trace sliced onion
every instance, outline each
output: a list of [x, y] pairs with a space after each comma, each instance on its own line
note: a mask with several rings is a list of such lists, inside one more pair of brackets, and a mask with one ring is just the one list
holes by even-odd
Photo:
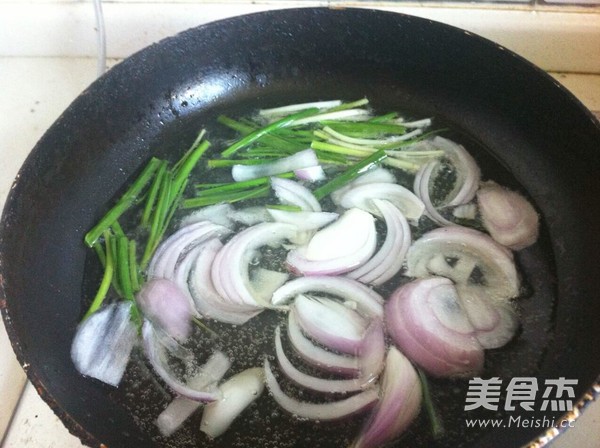
[[299, 323], [305, 333], [318, 342], [328, 348], [347, 354], [355, 355], [359, 352], [365, 333], [367, 322], [355, 311], [334, 300], [324, 298], [310, 297], [301, 294], [297, 296], [292, 305], [296, 311]]
[[272, 305], [284, 305], [300, 294], [320, 292], [336, 296], [348, 302], [356, 303], [358, 311], [365, 316], [383, 318], [383, 298], [377, 293], [363, 284], [349, 278], [333, 276], [311, 276], [309, 277], [300, 277], [286, 283], [280, 288], [273, 293], [271, 301]]
[[206, 221], [229, 228], [233, 226], [232, 220], [229, 218], [229, 214], [233, 212], [234, 209], [232, 205], [228, 203], [224, 203], [220, 204], [217, 204], [201, 208], [186, 216], [182, 220], [180, 224], [180, 228], [199, 222]]
[[450, 161], [454, 167], [457, 178], [453, 189], [446, 197], [443, 202], [443, 206], [455, 206], [467, 203], [473, 199], [478, 188], [481, 175], [480, 170], [476, 162], [464, 147], [448, 139], [437, 136], [431, 141], [434, 146], [444, 151], [446, 156]]
[[347, 274], [348, 277], [356, 279], [364, 283], [370, 283], [376, 285], [381, 285], [387, 281], [400, 271], [403, 265], [406, 255], [411, 243], [411, 233], [410, 228], [406, 219], [398, 209], [389, 202], [384, 200], [373, 199], [373, 203], [378, 209], [386, 222], [387, 232], [385, 240], [378, 252], [366, 263], [355, 270]]
[[249, 276], [249, 254], [267, 244], [272, 245], [294, 237], [297, 232], [295, 227], [287, 224], [279, 223], [263, 223], [243, 230], [230, 239], [218, 253], [213, 263], [211, 272], [214, 285], [219, 295], [231, 303], [266, 306], [264, 302], [260, 303], [260, 298], [252, 294]]
[[294, 205], [299, 207], [305, 211], [321, 212], [321, 206], [319, 202], [312, 193], [312, 192], [302, 185], [292, 180], [274, 177], [275, 178], [271, 178], [271, 185], [276, 195], [282, 203], [289, 205]]
[[436, 223], [442, 226], [449, 226], [456, 224], [450, 221], [440, 214], [436, 207], [433, 204], [430, 195], [430, 188], [432, 175], [440, 163], [439, 160], [431, 160], [422, 166], [417, 173], [414, 180], [413, 187], [415, 193], [423, 202], [425, 206], [425, 214]]
[[471, 284], [471, 276], [473, 270], [476, 266], [483, 276], [487, 293], [494, 298], [509, 298], [516, 297], [519, 293], [520, 284], [512, 252], [500, 245], [487, 235], [476, 230], [457, 226], [436, 229], [426, 233], [412, 245], [407, 254], [407, 275], [414, 277], [425, 277], [433, 275], [448, 277], [460, 285]]
[[472, 220], [476, 219], [477, 215], [477, 211], [478, 211], [476, 203], [467, 203], [455, 207], [452, 213], [454, 217], [462, 219], [468, 219]]
[[233, 165], [231, 174], [234, 180], [238, 182], [281, 174], [292, 171], [320, 165], [316, 155], [312, 149], [306, 149], [286, 157], [280, 158], [273, 162], [254, 165]]
[[267, 222], [271, 221], [271, 217], [266, 207], [262, 206], [250, 206], [238, 210], [236, 209], [231, 210], [228, 214], [228, 218], [237, 223], [242, 224], [246, 226], [252, 226], [263, 222]]
[[[181, 396], [177, 396], [158, 417], [156, 421], [156, 425], [163, 436], [169, 436], [173, 433], [201, 406], [200, 402]], [[222, 352], [216, 351], [207, 361], [205, 365], [194, 376], [189, 383], [196, 389], [201, 389], [219, 382], [231, 365], [229, 360]]]
[[520, 194], [500, 186], [493, 182], [485, 182], [477, 193], [478, 204], [484, 226], [495, 241], [514, 250], [520, 250], [531, 245], [536, 242], [539, 232], [539, 216], [531, 204]]
[[483, 348], [489, 349], [498, 348], [503, 346], [511, 340], [514, 336], [518, 327], [518, 320], [515, 311], [509, 302], [494, 300], [486, 294], [483, 288], [462, 287], [458, 289], [461, 304], [469, 320], [475, 329], [475, 336]]
[[263, 310], [256, 306], [229, 302], [219, 295], [214, 286], [211, 275], [212, 265], [216, 255], [223, 245], [218, 239], [213, 239], [203, 244], [192, 268], [189, 280], [189, 290], [192, 296], [196, 308], [201, 315], [222, 322], [239, 325], [243, 324]]
[[136, 295], [136, 300], [144, 316], [160, 327], [170, 336], [180, 341], [186, 340], [191, 332], [191, 320], [193, 312], [188, 295], [173, 281], [162, 278], [158, 279], [156, 278], [149, 280], [143, 284], [140, 290]]
[[161, 342], [155, 330], [150, 322], [146, 320], [142, 327], [142, 333], [144, 349], [147, 357], [154, 370], [163, 381], [176, 393], [190, 399], [203, 402], [210, 402], [221, 398], [221, 393], [217, 388], [209, 386], [199, 390], [180, 380], [177, 376], [170, 368], [166, 359], [168, 350]]
[[275, 331], [275, 343], [277, 360], [284, 374], [291, 380], [300, 386], [314, 391], [328, 393], [345, 393], [357, 391], [364, 389], [372, 383], [376, 377], [369, 377], [367, 381], [361, 378], [349, 379], [325, 379], [306, 374], [297, 369], [286, 356], [281, 340], [281, 331], [279, 325]]
[[165, 240], [157, 249], [149, 265], [147, 275], [148, 278], [165, 278], [169, 279], [173, 278], [176, 267], [181, 258], [185, 253], [196, 245], [213, 238], [227, 235], [231, 233], [231, 229], [206, 221], [200, 221], [181, 228]]
[[298, 179], [311, 182], [316, 182], [321, 181], [326, 179], [326, 175], [323, 169], [319, 164], [315, 166], [294, 170], [294, 173]]
[[432, 375], [443, 377], [448, 376], [476, 374], [483, 369], [484, 350], [475, 337], [475, 330], [468, 319], [452, 282], [445, 278], [435, 277], [426, 279], [417, 280], [402, 286], [393, 293], [386, 305], [386, 322], [388, 331], [394, 342], [410, 359]]
[[280, 222], [294, 225], [300, 230], [313, 230], [318, 229], [336, 220], [340, 215], [336, 213], [326, 212], [292, 211], [289, 211], [273, 209], [268, 209], [268, 212], [275, 222]]
[[400, 436], [417, 416], [420, 410], [422, 398], [421, 384], [417, 372], [406, 357], [395, 348], [391, 347], [386, 358], [386, 364], [381, 389], [381, 397], [370, 417], [356, 441], [352, 444], [352, 448], [374, 448], [382, 446]]
[[378, 377], [383, 367], [386, 347], [383, 324], [380, 319], [376, 318], [371, 321], [369, 326], [366, 330], [358, 353], [360, 369], [360, 374], [359, 378], [366, 382], [372, 381]]
[[292, 345], [298, 354], [307, 362], [326, 371], [338, 373], [348, 376], [358, 376], [361, 372], [359, 362], [357, 358], [338, 354], [320, 347], [311, 342], [302, 332], [296, 315], [296, 311], [292, 307], [288, 315], [288, 337]]
[[121, 302], [108, 305], [93, 313], [78, 326], [71, 347], [71, 358], [77, 370], [82, 374], [99, 380], [114, 387], [118, 386], [125, 371], [132, 349], [136, 342], [137, 336], [136, 326], [130, 320], [131, 302]]
[[353, 208], [345, 212], [338, 220], [317, 232], [305, 246], [289, 252], [286, 262], [294, 272], [306, 275], [323, 275], [344, 273], [363, 264], [372, 256], [376, 248], [377, 236], [373, 217], [368, 213], [356, 208]]
[[390, 171], [384, 168], [379, 167], [365, 172], [345, 186], [335, 191], [330, 195], [334, 203], [338, 204], [341, 197], [344, 193], [359, 185], [364, 185], [372, 183], [396, 183], [396, 178]]
[[264, 368], [251, 368], [243, 371], [230, 378], [219, 387], [222, 394], [222, 398], [205, 406], [203, 413], [200, 429], [211, 438], [215, 438], [223, 434], [240, 414], [253, 402], [261, 395], [264, 389]]
[[360, 185], [344, 193], [339, 200], [339, 205], [345, 208], [357, 207], [380, 217], [381, 213], [377, 207], [373, 205], [372, 199], [378, 199], [387, 200], [397, 207], [410, 222], [416, 223], [424, 212], [425, 207], [423, 203], [416, 195], [406, 188], [398, 184], [386, 183], [368, 183], [370, 184]]
[[283, 409], [299, 418], [304, 418], [313, 420], [326, 421], [341, 419], [363, 411], [372, 406], [378, 399], [378, 387], [374, 386], [364, 391], [345, 399], [337, 401], [320, 404], [299, 401], [285, 394], [281, 389], [276, 379], [271, 370], [269, 361], [265, 358], [264, 365], [266, 384], [274, 399]]
[[289, 274], [277, 271], [270, 270], [260, 267], [258, 267], [251, 272], [251, 283], [250, 288], [254, 297], [257, 297], [261, 303], [270, 303], [273, 292], [280, 288], [289, 278]]

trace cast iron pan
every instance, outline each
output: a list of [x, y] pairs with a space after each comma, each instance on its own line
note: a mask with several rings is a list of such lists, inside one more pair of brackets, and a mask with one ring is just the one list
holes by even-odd
[[[114, 389], [77, 374], [68, 355], [72, 338], [98, 277], [92, 259], [81, 238], [152, 154], [175, 159], [175, 152], [188, 146], [200, 127], [215, 128], [215, 117], [222, 112], [240, 116], [254, 108], [331, 98], [351, 100], [365, 96], [381, 111], [400, 110], [418, 117], [435, 116], [438, 125], [452, 128], [448, 135], [465, 144], [475, 155], [486, 175], [529, 194], [544, 220], [540, 242], [517, 257], [529, 289], [522, 301], [522, 333], [506, 348], [488, 353], [484, 377], [499, 376], [508, 382], [514, 376], [577, 379], [576, 397], [583, 397], [600, 373], [598, 350], [600, 265], [598, 261], [600, 206], [600, 125], [582, 105], [548, 76], [509, 51], [469, 33], [423, 19], [383, 12], [311, 8], [262, 13], [218, 22], [192, 29], [145, 49], [121, 63], [87, 89], [44, 135], [23, 166], [7, 201], [1, 225], [0, 263], [3, 317], [17, 355], [37, 389], [70, 430], [88, 444], [114, 447], [209, 446], [199, 432], [197, 415], [171, 440], [160, 439], [152, 422], [170, 397], [151, 373], [140, 354], [134, 355], [121, 388]], [[495, 417], [488, 410], [464, 412], [466, 381], [438, 380], [432, 386], [448, 432], [439, 442], [431, 439], [426, 418], [421, 416], [400, 443], [409, 446], [517, 447], [542, 434], [541, 428], [467, 430], [464, 417]], [[263, 398], [267, 405], [250, 410], [243, 423], [214, 446], [338, 447], [331, 434], [345, 434], [349, 440], [357, 427], [356, 421], [329, 426], [295, 421], [271, 407], [268, 395]], [[530, 419], [540, 413], [523, 413]]]

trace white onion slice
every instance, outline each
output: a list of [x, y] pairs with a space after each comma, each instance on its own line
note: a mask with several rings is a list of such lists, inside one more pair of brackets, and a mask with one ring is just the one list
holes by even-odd
[[202, 390], [196, 389], [180, 380], [170, 369], [165, 358], [167, 349], [161, 342], [155, 330], [150, 322], [146, 320], [142, 327], [142, 333], [144, 349], [148, 360], [159, 377], [176, 393], [190, 399], [203, 402], [210, 402], [219, 399], [221, 395], [220, 391], [214, 387], [209, 386]]
[[168, 335], [180, 341], [186, 340], [191, 332], [191, 320], [193, 312], [188, 295], [185, 290], [183, 290], [174, 282], [170, 280], [162, 278], [155, 278], [149, 280], [143, 284], [140, 290], [136, 295], [136, 301], [145, 317], [161, 327]]
[[372, 199], [378, 199], [387, 200], [397, 207], [410, 222], [415, 223], [419, 220], [425, 209], [423, 202], [413, 193], [406, 188], [398, 184], [386, 183], [368, 183], [370, 184], [359, 185], [343, 194], [339, 200], [339, 205], [345, 208], [357, 207], [380, 217], [381, 213], [377, 207], [373, 205]]
[[125, 371], [132, 349], [136, 342], [137, 336], [136, 326], [130, 320], [131, 302], [121, 302], [108, 305], [95, 312], [82, 322], [78, 327], [72, 342], [71, 351], [71, 358], [76, 368], [80, 373], [116, 387], [118, 386]]
[[265, 306], [269, 304], [260, 302], [260, 298], [252, 293], [249, 275], [249, 254], [267, 244], [272, 245], [294, 237], [297, 232], [295, 227], [287, 224], [279, 223], [261, 223], [240, 232], [230, 239], [217, 254], [213, 263], [211, 272], [214, 285], [220, 296], [232, 303]]
[[268, 212], [274, 221], [294, 225], [301, 231], [318, 229], [336, 220], [340, 215], [336, 213], [326, 212], [294, 211], [289, 211], [273, 209], [268, 209]]
[[356, 441], [352, 444], [352, 448], [374, 448], [382, 446], [400, 436], [417, 416], [420, 410], [422, 399], [422, 393], [421, 384], [417, 372], [406, 357], [395, 348], [391, 347], [386, 358], [386, 364], [381, 387], [381, 397], [370, 417]]
[[406, 219], [399, 210], [388, 201], [376, 199], [373, 200], [374, 205], [378, 208], [386, 223], [387, 231], [385, 241], [379, 250], [369, 261], [346, 275], [349, 277], [364, 283], [379, 285], [383, 284], [399, 272], [403, 265], [406, 255], [411, 243], [411, 233], [410, 228]]
[[264, 389], [264, 368], [250, 368], [239, 373], [232, 377], [222, 384], [219, 388], [222, 394], [222, 398], [209, 404], [204, 407], [200, 429], [210, 437], [215, 438], [223, 434], [230, 426], [233, 422], [245, 409], [261, 395]]
[[258, 298], [260, 302], [266, 304], [270, 303], [273, 292], [280, 288], [289, 278], [289, 274], [277, 271], [270, 270], [260, 267], [258, 267], [251, 272], [251, 284], [250, 288], [252, 291], [253, 296]]
[[377, 236], [373, 217], [368, 213], [356, 208], [347, 211], [335, 222], [317, 232], [310, 240], [306, 246], [289, 252], [286, 261], [293, 271], [306, 275], [323, 275], [344, 273], [363, 264], [372, 256], [376, 248]]
[[[159, 415], [156, 421], [156, 425], [163, 436], [169, 436], [175, 432], [201, 405], [199, 401], [191, 400], [182, 396], [178, 396], [172, 400], [170, 404]], [[216, 351], [199, 370], [189, 382], [196, 389], [201, 389], [216, 383], [222, 378], [230, 367], [231, 363], [227, 357], [222, 352]]]
[[320, 404], [299, 401], [285, 394], [281, 389], [276, 379], [271, 370], [269, 362], [266, 358], [264, 364], [266, 383], [273, 398], [283, 409], [299, 418], [305, 418], [313, 420], [326, 421], [341, 419], [363, 411], [372, 406], [378, 399], [379, 388], [375, 386], [343, 400]]
[[374, 169], [367, 171], [359, 176], [347, 185], [331, 193], [330, 197], [335, 204], [339, 204], [339, 200], [344, 193], [359, 185], [365, 185], [371, 183], [396, 183], [396, 179], [392, 172], [384, 168], [379, 167]]
[[311, 191], [302, 185], [294, 181], [287, 179], [273, 177], [271, 180], [271, 186], [279, 200], [284, 204], [297, 206], [306, 211], [320, 212], [322, 207]]
[[296, 297], [292, 306], [296, 310], [299, 323], [305, 333], [313, 339], [326, 347], [346, 354], [355, 355], [359, 352], [368, 323], [355, 311], [334, 300], [325, 298], [309, 297], [301, 294]]
[[349, 278], [333, 276], [311, 276], [307, 277], [300, 277], [287, 282], [280, 288], [274, 292], [271, 301], [273, 305], [284, 305], [300, 294], [321, 292], [335, 296], [349, 302], [353, 302], [357, 304], [357, 310], [365, 316], [383, 318], [383, 298], [377, 293], [363, 284]]
[[416, 174], [413, 185], [413, 189], [415, 193], [423, 202], [425, 206], [425, 214], [432, 220], [439, 225], [444, 226], [451, 226], [456, 224], [442, 216], [432, 202], [430, 195], [430, 190], [431, 178], [434, 171], [440, 163], [438, 160], [431, 160], [422, 166]]
[[263, 206], [252, 206], [239, 209], [235, 209], [231, 210], [228, 214], [228, 218], [237, 223], [242, 224], [246, 226], [252, 226], [263, 222], [267, 222], [271, 221], [271, 217], [267, 210], [267, 208]]
[[306, 149], [286, 157], [280, 158], [273, 162], [255, 165], [234, 165], [231, 172], [233, 179], [237, 182], [245, 181], [263, 177], [273, 176], [300, 169], [320, 165], [316, 155], [312, 149]]
[[[494, 298], [509, 298], [516, 297], [519, 293], [520, 284], [512, 252], [500, 245], [487, 235], [476, 230], [457, 226], [436, 229], [426, 233], [412, 245], [407, 254], [407, 275], [414, 277], [425, 277], [433, 275], [438, 275], [450, 278], [458, 284], [468, 284], [473, 268], [477, 267], [483, 276], [487, 293]], [[447, 260], [454, 261], [450, 264]]]
[[307, 362], [326, 371], [338, 373], [347, 376], [356, 376], [361, 373], [358, 358], [338, 354], [320, 347], [314, 344], [302, 333], [295, 310], [291, 307], [288, 317], [288, 337], [293, 347], [300, 356]]
[[345, 393], [357, 391], [364, 389], [376, 378], [371, 377], [366, 380], [356, 378], [352, 379], [326, 379], [313, 376], [300, 371], [291, 362], [286, 355], [281, 340], [281, 331], [279, 325], [275, 331], [275, 343], [277, 359], [281, 369], [288, 378], [300, 386], [314, 391], [328, 393]]
[[514, 250], [520, 250], [531, 245], [536, 242], [539, 232], [539, 216], [529, 201], [517, 192], [504, 188], [493, 182], [485, 182], [477, 192], [477, 198], [484, 227], [497, 242]]
[[410, 359], [432, 375], [443, 377], [445, 376], [468, 375], [480, 372], [483, 367], [484, 353], [483, 349], [475, 337], [475, 330], [468, 319], [452, 282], [445, 278], [436, 277], [432, 278], [416, 280], [400, 287], [393, 293], [386, 305], [386, 322], [388, 331], [394, 342]]
[[213, 284], [211, 273], [212, 265], [216, 255], [223, 245], [218, 239], [213, 239], [203, 244], [192, 268], [189, 279], [189, 290], [191, 294], [196, 308], [201, 315], [222, 322], [238, 325], [243, 324], [262, 311], [262, 309], [252, 305], [232, 303], [228, 302], [218, 294]]

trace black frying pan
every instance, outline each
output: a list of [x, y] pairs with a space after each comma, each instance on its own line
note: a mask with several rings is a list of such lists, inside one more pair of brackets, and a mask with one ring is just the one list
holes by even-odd
[[[598, 334], [600, 266], [598, 262], [600, 205], [600, 126], [593, 116], [551, 78], [505, 49], [457, 29], [419, 18], [365, 10], [300, 9], [257, 14], [227, 20], [192, 29], [150, 47], [122, 62], [85, 91], [44, 135], [27, 160], [8, 198], [1, 225], [0, 260], [3, 317], [19, 361], [29, 363], [28, 376], [45, 399], [73, 433], [92, 446], [126, 447], [171, 445], [194, 446], [185, 441], [203, 441], [194, 418], [170, 443], [158, 437], [152, 422], [169, 398], [139, 355], [134, 355], [122, 387], [114, 389], [79, 375], [72, 366], [69, 350], [73, 334], [97, 277], [81, 238], [105, 211], [113, 198], [153, 154], [175, 158], [174, 151], [187, 146], [200, 126], [214, 127], [216, 115], [223, 112], [239, 115], [254, 108], [321, 99], [370, 97], [372, 104], [381, 111], [401, 109], [417, 116], [431, 116], [454, 130], [448, 135], [470, 147], [487, 175], [528, 193], [544, 218], [541, 242], [518, 255], [530, 292], [521, 300], [523, 329], [517, 340], [502, 350], [488, 353], [485, 376], [555, 378], [578, 378], [577, 397], [582, 397], [599, 375]], [[471, 430], [465, 428], [463, 410], [466, 388], [465, 381], [433, 381], [434, 393], [449, 432], [441, 441], [432, 441], [423, 415], [402, 440], [407, 446], [513, 447], [527, 442], [541, 433], [540, 428]], [[236, 446], [236, 438], [241, 437], [246, 447], [267, 445], [253, 438], [267, 419], [275, 432], [285, 431], [277, 446], [336, 446], [330, 434], [352, 431], [355, 424], [341, 423], [329, 429], [310, 423], [292, 422], [284, 413], [263, 415], [257, 410], [247, 426], [236, 429], [216, 446]]]

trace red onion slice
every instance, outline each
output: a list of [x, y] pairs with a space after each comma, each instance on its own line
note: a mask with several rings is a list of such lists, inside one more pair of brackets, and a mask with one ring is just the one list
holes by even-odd
[[271, 185], [276, 195], [282, 203], [289, 205], [294, 205], [299, 207], [305, 211], [321, 212], [321, 205], [309, 189], [294, 181], [287, 179], [273, 177], [271, 180]]
[[400, 436], [417, 416], [420, 410], [422, 398], [421, 384], [417, 372], [405, 356], [395, 348], [391, 347], [386, 358], [386, 364], [381, 387], [381, 397], [359, 436], [352, 446], [354, 448], [374, 448], [382, 446]]
[[508, 301], [504, 301], [494, 300], [488, 296], [483, 288], [461, 287], [458, 290], [461, 304], [469, 320], [475, 329], [475, 336], [480, 344], [486, 349], [490, 349], [502, 347], [514, 337], [518, 327], [518, 320], [514, 309]]
[[161, 327], [168, 335], [180, 341], [186, 340], [191, 332], [191, 320], [193, 312], [188, 295], [173, 281], [162, 278], [154, 278], [143, 284], [140, 290], [136, 295], [136, 300], [139, 305], [141, 310], [145, 317]]
[[213, 239], [205, 243], [199, 247], [200, 250], [191, 271], [189, 279], [189, 290], [193, 299], [196, 308], [201, 315], [218, 321], [237, 325], [241, 325], [262, 311], [262, 309], [252, 305], [242, 304], [235, 304], [228, 302], [218, 294], [213, 284], [211, 274], [212, 264], [217, 254], [223, 245], [218, 239]]
[[360, 368], [360, 378], [366, 382], [372, 381], [378, 377], [383, 367], [386, 347], [383, 324], [381, 320], [377, 318], [372, 320], [369, 326], [366, 330], [358, 355]]
[[206, 221], [229, 228], [233, 227], [232, 221], [228, 215], [234, 211], [234, 207], [228, 203], [222, 203], [201, 208], [185, 216], [180, 223], [180, 228], [183, 228], [195, 223]]
[[108, 305], [92, 314], [79, 325], [72, 342], [71, 351], [71, 358], [77, 370], [82, 374], [99, 380], [107, 384], [117, 387], [125, 371], [132, 349], [136, 342], [137, 332], [135, 325], [131, 322], [130, 315], [132, 303], [127, 302], [121, 302]]
[[444, 151], [446, 156], [454, 166], [457, 178], [453, 190], [448, 194], [443, 203], [444, 206], [455, 206], [467, 203], [473, 199], [478, 188], [481, 175], [480, 170], [476, 162], [464, 147], [450, 140], [437, 136], [430, 142], [436, 147]]
[[536, 242], [539, 232], [539, 216], [531, 204], [520, 194], [500, 186], [493, 182], [485, 182], [476, 194], [484, 227], [497, 242], [514, 250], [520, 250], [531, 245]]
[[483, 349], [475, 337], [475, 330], [468, 320], [453, 283], [445, 278], [438, 277], [413, 281], [398, 288], [391, 296], [386, 306], [386, 321], [389, 334], [400, 349], [413, 361], [435, 376], [467, 375], [482, 371], [484, 355]]
[[235, 209], [231, 210], [228, 214], [228, 218], [237, 223], [239, 223], [245, 226], [252, 226], [263, 222], [267, 222], [271, 221], [271, 217], [266, 207], [262, 206], [251, 206], [240, 209]]
[[477, 267], [484, 279], [486, 292], [494, 298], [509, 298], [516, 297], [519, 293], [520, 284], [512, 252], [500, 245], [487, 235], [476, 230], [463, 227], [454, 226], [436, 229], [426, 233], [411, 246], [407, 255], [407, 275], [414, 277], [427, 277], [433, 275], [438, 275], [450, 278], [458, 284], [470, 284], [470, 278], [473, 268]]
[[149, 265], [147, 273], [147, 278], [163, 278], [172, 279], [177, 265], [181, 258], [189, 249], [206, 240], [227, 235], [232, 232], [228, 228], [206, 221], [196, 222], [180, 229], [165, 240], [157, 249]]
[[358, 391], [367, 388], [377, 377], [370, 377], [366, 380], [356, 378], [354, 379], [325, 379], [306, 374], [297, 369], [286, 356], [281, 340], [280, 327], [278, 326], [275, 331], [275, 340], [276, 354], [278, 362], [282, 371], [287, 377], [298, 385], [314, 391], [326, 393], [345, 393]]
[[273, 305], [284, 305], [300, 294], [320, 292], [336, 296], [348, 302], [355, 303], [358, 311], [365, 316], [383, 318], [383, 298], [377, 293], [363, 284], [349, 278], [332, 276], [311, 276], [309, 277], [300, 277], [287, 282], [280, 288], [274, 292], [271, 301]]
[[423, 203], [416, 195], [406, 188], [398, 184], [386, 183], [371, 183], [363, 185], [359, 185], [343, 194], [339, 200], [339, 205], [345, 208], [357, 207], [373, 214], [381, 217], [381, 211], [372, 203], [372, 199], [380, 199], [389, 201], [400, 210], [405, 217], [412, 223], [416, 223], [424, 212], [425, 208]]
[[299, 401], [285, 394], [281, 389], [276, 379], [271, 370], [269, 361], [265, 358], [264, 365], [266, 384], [274, 399], [282, 408], [296, 417], [322, 421], [327, 421], [340, 419], [364, 411], [373, 405], [378, 399], [379, 388], [375, 386], [343, 400], [320, 404]]
[[294, 301], [293, 306], [297, 313], [298, 321], [305, 333], [313, 339], [326, 347], [346, 354], [355, 355], [359, 352], [368, 323], [355, 311], [334, 300], [312, 296], [298, 295]]
[[301, 231], [318, 229], [336, 220], [340, 215], [336, 213], [326, 212], [294, 211], [289, 211], [272, 209], [268, 209], [268, 212], [274, 221], [294, 225]]
[[263, 393], [264, 387], [264, 368], [250, 368], [239, 373], [232, 377], [222, 384], [219, 388], [222, 394], [222, 398], [205, 406], [200, 426], [200, 430], [212, 438], [216, 438], [224, 433], [238, 416], [253, 402]]
[[263, 223], [243, 230], [230, 239], [218, 253], [213, 263], [211, 272], [214, 285], [219, 295], [231, 303], [266, 306], [268, 303], [260, 303], [260, 298], [252, 293], [249, 275], [249, 254], [265, 245], [272, 245], [294, 237], [297, 232], [295, 227], [287, 224], [279, 223]]
[[150, 322], [146, 320], [142, 327], [142, 334], [144, 350], [149, 361], [157, 375], [176, 393], [190, 399], [202, 402], [210, 402], [221, 398], [221, 394], [219, 390], [214, 387], [207, 386], [205, 390], [199, 390], [180, 380], [170, 368], [165, 358], [167, 349], [160, 340], [155, 330]]
[[366, 262], [373, 254], [376, 248], [377, 236], [373, 217], [368, 213], [357, 208], [353, 208], [347, 211], [335, 222], [317, 232], [310, 240], [306, 246], [289, 252], [286, 261], [292, 271], [306, 275], [329, 275], [347, 272]]
[[368, 283], [376, 285], [381, 285], [398, 273], [402, 267], [407, 253], [411, 243], [411, 233], [410, 228], [406, 219], [396, 207], [388, 201], [376, 199], [373, 200], [374, 205], [378, 208], [386, 223], [387, 231], [385, 241], [377, 253], [366, 263], [357, 269], [347, 274], [348, 277], [352, 278], [364, 283]]
[[307, 149], [288, 156], [278, 159], [274, 162], [255, 165], [234, 165], [231, 172], [233, 179], [237, 182], [245, 181], [262, 177], [266, 177], [281, 174], [300, 169], [312, 167], [320, 165], [316, 155], [312, 149]]
[[[158, 417], [156, 421], [156, 425], [163, 436], [169, 436], [175, 432], [201, 405], [199, 401], [191, 400], [182, 396], [177, 396]], [[202, 389], [215, 384], [222, 378], [230, 367], [231, 363], [227, 357], [222, 352], [216, 351], [210, 356], [205, 365], [200, 368], [200, 369], [189, 382], [195, 389]]]
[[339, 201], [342, 195], [357, 186], [373, 183], [396, 183], [396, 178], [389, 170], [380, 167], [365, 172], [345, 186], [333, 192], [330, 196], [335, 204], [339, 204]]
[[430, 195], [430, 190], [431, 178], [434, 171], [438, 166], [440, 162], [437, 160], [431, 160], [422, 166], [416, 174], [413, 185], [413, 189], [415, 193], [423, 202], [425, 206], [425, 214], [434, 222], [442, 226], [451, 226], [456, 224], [442, 216], [432, 202]]
[[322, 348], [314, 344], [302, 333], [295, 310], [291, 307], [288, 317], [288, 337], [293, 347], [300, 356], [307, 362], [326, 371], [338, 373], [348, 376], [358, 376], [361, 372], [359, 362], [357, 358], [338, 354]]
[[261, 303], [269, 304], [271, 301], [272, 294], [284, 284], [286, 283], [290, 274], [258, 267], [252, 271], [250, 276], [251, 280], [250, 288], [254, 296], [258, 298]]

